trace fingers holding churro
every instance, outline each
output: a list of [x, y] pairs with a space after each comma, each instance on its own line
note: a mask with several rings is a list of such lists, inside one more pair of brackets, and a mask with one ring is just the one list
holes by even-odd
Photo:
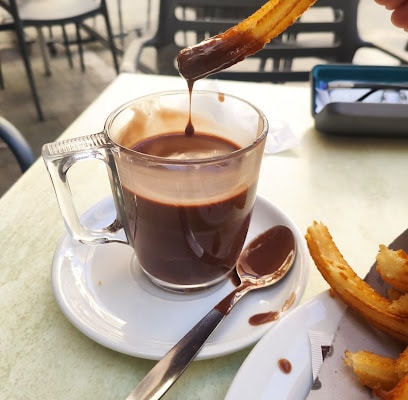
[[405, 29], [407, 32], [408, 28], [408, 0], [374, 0], [379, 4], [384, 6], [388, 10], [393, 10], [391, 17], [391, 22], [397, 27]]

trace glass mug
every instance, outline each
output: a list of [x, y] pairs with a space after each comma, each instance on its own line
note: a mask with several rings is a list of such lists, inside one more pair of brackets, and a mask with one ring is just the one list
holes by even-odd
[[[120, 241], [117, 232], [123, 228], [126, 236], [126, 243], [134, 248], [137, 263], [152, 281], [163, 288], [175, 291], [194, 291], [212, 286], [229, 276], [242, 249], [246, 236], [256, 195], [256, 188], [268, 127], [267, 119], [262, 112], [246, 101], [236, 97], [211, 91], [193, 91], [191, 121], [196, 132], [189, 136], [185, 132], [189, 117], [189, 91], [171, 91], [140, 97], [121, 106], [108, 117], [101, 133], [43, 145], [42, 154], [51, 178], [67, 229], [73, 238], [87, 244], [100, 244]], [[104, 229], [95, 230], [81, 225], [73, 203], [67, 177], [70, 167], [77, 162], [88, 158], [101, 160], [106, 163], [117, 215], [115, 221]]]

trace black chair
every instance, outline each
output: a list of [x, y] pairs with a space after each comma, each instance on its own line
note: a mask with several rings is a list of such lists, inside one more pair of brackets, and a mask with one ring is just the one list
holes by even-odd
[[[117, 56], [118, 50], [115, 45], [107, 7], [106, 0], [25, 0], [19, 3], [15, 0], [0, 0], [0, 7], [7, 11], [11, 19], [3, 21], [0, 25], [0, 32], [13, 30], [17, 34], [19, 49], [23, 59], [32, 94], [37, 111], [40, 120], [43, 120], [43, 115], [38, 94], [35, 83], [25, 39], [24, 27], [34, 27], [37, 31], [45, 66], [45, 72], [47, 75], [51, 74], [46, 47], [46, 43], [42, 31], [43, 27], [61, 26], [63, 33], [63, 40], [70, 65], [72, 66], [71, 54], [69, 48], [70, 43], [66, 33], [65, 26], [69, 24], [75, 24], [76, 36], [75, 42], [78, 46], [80, 59], [81, 69], [85, 70], [82, 45], [85, 39], [81, 37], [81, 30], [84, 30], [94, 40], [98, 40], [110, 48], [116, 72], [119, 72], [119, 64]], [[105, 22], [107, 34], [107, 37], [101, 35], [87, 23], [87, 19], [102, 16]]]
[[[11, 17], [11, 21], [0, 24], [0, 32], [14, 30], [16, 34], [18, 46], [23, 60], [27, 77], [34, 103], [40, 121], [44, 119], [39, 97], [36, 86], [30, 60], [22, 22], [20, 18], [18, 8], [15, 0], [0, 0], [0, 8], [3, 8]], [[1, 86], [3, 89], [3, 75], [1, 75]]]
[[19, 165], [22, 172], [24, 172], [31, 166], [35, 159], [32, 151], [30, 146], [24, 137], [18, 129], [10, 122], [4, 118], [0, 116], [0, 137], [7, 145], [10, 149], [14, 155]]
[[[214, 35], [226, 29], [248, 15], [266, 0], [245, 0], [246, 6], [241, 7], [242, 0], [160, 0], [159, 10], [158, 27], [155, 35], [150, 38], [137, 38], [130, 42], [125, 51], [121, 66], [121, 71], [126, 72], [140, 71], [147, 73], [170, 75], [178, 74], [175, 63], [175, 59], [179, 50], [187, 46], [198, 42], [206, 37]], [[143, 59], [144, 53], [149, 47], [155, 51], [153, 57], [147, 56], [147, 62]], [[225, 13], [225, 17], [219, 17], [220, 13]], [[231, 18], [231, 11], [235, 16]]]
[[[75, 25], [76, 37], [74, 43], [78, 44], [78, 51], [80, 58], [81, 69], [85, 70], [82, 45], [85, 39], [81, 37], [81, 30], [85, 31], [93, 40], [98, 40], [109, 48], [111, 52], [114, 66], [117, 73], [119, 70], [119, 65], [117, 55], [120, 51], [116, 48], [115, 44], [109, 15], [106, 0], [26, 0], [18, 4], [18, 9], [20, 17], [25, 27], [36, 27], [39, 40], [42, 47], [44, 57], [45, 40], [41, 29], [45, 27], [61, 26], [63, 35], [63, 41], [70, 64], [72, 66], [71, 54], [69, 48], [70, 42], [65, 27], [69, 24]], [[90, 26], [87, 22], [90, 18], [94, 18], [98, 16], [102, 16], [105, 22], [106, 36], [103, 36]], [[46, 73], [50, 73], [49, 65], [46, 65]], [[10, 0], [11, 3], [17, 0]]]
[[[408, 63], [407, 59], [374, 43], [363, 40], [358, 33], [357, 18], [359, 0], [318, 0], [318, 2], [281, 35], [273, 40], [262, 50], [241, 63], [213, 76], [223, 79], [280, 82], [309, 80], [310, 70], [314, 65], [326, 62], [333, 63], [352, 63], [356, 51], [363, 47], [374, 48], [387, 54], [404, 64]], [[154, 36], [147, 40], [134, 40], [127, 49], [121, 67], [122, 71], [132, 72], [139, 71], [147, 73], [174, 75], [178, 74], [175, 59], [179, 50], [225, 30], [253, 12], [263, 4], [266, 0], [182, 0], [161, 0], [160, 4], [158, 28]], [[301, 68], [297, 69], [296, 65], [298, 59], [302, 59]], [[304, 67], [306, 61], [312, 62], [308, 68]], [[155, 51], [148, 53], [149, 48]], [[152, 54], [146, 58], [145, 54]]]

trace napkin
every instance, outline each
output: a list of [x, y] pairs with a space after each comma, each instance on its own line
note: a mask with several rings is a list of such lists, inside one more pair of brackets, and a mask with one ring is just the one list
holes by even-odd
[[321, 331], [309, 330], [309, 338], [311, 346], [312, 371], [313, 383], [313, 388], [315, 385], [319, 385], [318, 380], [318, 373], [322, 364], [326, 357], [331, 355], [332, 351], [332, 343], [334, 338], [334, 334], [327, 332]]
[[[362, 350], [368, 350], [384, 356], [395, 357], [403, 350], [403, 347], [388, 336], [374, 328], [359, 317], [349, 308], [348, 308], [340, 322], [331, 347], [330, 355], [326, 357], [312, 388], [307, 398], [308, 400], [347, 399], [359, 400], [360, 399], [372, 399], [371, 391], [358, 383], [352, 369], [344, 364], [343, 359], [345, 350], [355, 351]], [[387, 285], [382, 281], [373, 264], [365, 280], [379, 293], [383, 295], [386, 295]], [[408, 229], [389, 245], [391, 249], [403, 249], [408, 252]], [[312, 352], [318, 351], [313, 348]]]
[[300, 140], [293, 132], [286, 121], [269, 119], [267, 115], [267, 117], [269, 124], [269, 129], [266, 141], [264, 152], [266, 154], [273, 154], [285, 151], [293, 148], [299, 145]]
[[328, 103], [343, 102], [351, 103], [360, 102], [398, 104], [407, 104], [408, 94], [408, 90], [386, 88], [382, 89], [372, 88], [368, 87], [364, 88], [352, 86], [359, 84], [355, 82], [340, 81], [338, 82], [334, 81], [330, 83], [331, 87], [327, 86], [319, 87], [315, 87], [315, 109], [316, 113], [320, 112]]
[[[269, 128], [264, 151], [264, 154], [275, 154], [297, 147], [300, 143], [300, 139], [294, 134], [287, 121], [273, 118], [268, 114], [268, 110], [262, 110], [264, 113], [268, 121]], [[216, 79], [209, 79], [204, 82], [200, 88], [201, 89], [223, 92], [222, 87], [222, 82]]]

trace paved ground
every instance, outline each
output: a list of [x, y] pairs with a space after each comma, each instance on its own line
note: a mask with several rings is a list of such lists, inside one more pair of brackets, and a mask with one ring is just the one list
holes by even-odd
[[[74, 58], [75, 67], [71, 70], [61, 47], [56, 57], [51, 59], [52, 77], [44, 76], [42, 62], [36, 42], [32, 47], [32, 63], [46, 121], [38, 122], [34, 109], [21, 60], [15, 50], [12, 36], [0, 32], [0, 55], [6, 88], [0, 92], [0, 114], [10, 120], [25, 134], [37, 157], [39, 155], [42, 144], [55, 139], [98, 95], [115, 77], [109, 51], [97, 44], [87, 45], [85, 55], [86, 73], [80, 71], [77, 57]], [[408, 38], [408, 34], [393, 27], [389, 20], [389, 13], [370, 0], [361, 0], [360, 11], [360, 33], [367, 39], [379, 41], [402, 52]], [[147, 24], [147, 0], [122, 0], [123, 25], [127, 32], [139, 28], [145, 29]], [[8, 149], [0, 142], [0, 197], [20, 175], [20, 171]], [[111, 17], [115, 32], [119, 32], [117, 0], [108, 0]], [[158, 0], [152, 0], [151, 20], [154, 28], [156, 18]], [[357, 55], [357, 60], [366, 61], [366, 52]], [[380, 64], [384, 61], [375, 55], [374, 59]]]

